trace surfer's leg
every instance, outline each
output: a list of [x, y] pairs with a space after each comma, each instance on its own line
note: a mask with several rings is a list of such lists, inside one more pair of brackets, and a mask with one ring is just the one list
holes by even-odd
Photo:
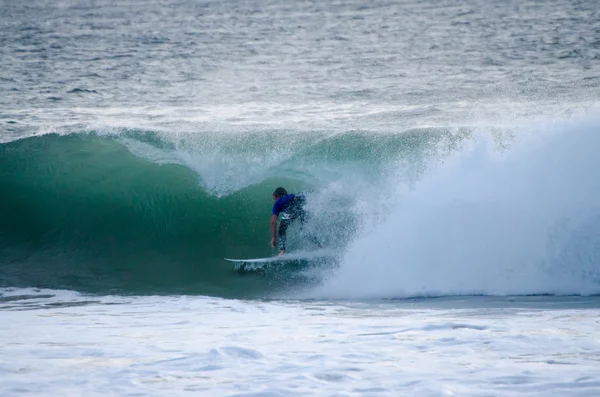
[[278, 233], [279, 242], [279, 246], [281, 251], [285, 251], [286, 247], [286, 238], [287, 228], [289, 227], [290, 221], [291, 220], [286, 219], [282, 219], [280, 222]]

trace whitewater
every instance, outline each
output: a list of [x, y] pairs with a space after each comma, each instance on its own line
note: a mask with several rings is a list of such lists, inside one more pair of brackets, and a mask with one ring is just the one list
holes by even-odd
[[592, 113], [570, 122], [531, 121], [514, 128], [515, 137], [509, 150], [498, 152], [489, 137], [483, 134], [457, 156], [446, 158], [443, 164], [419, 181], [411, 191], [402, 187], [392, 192], [394, 199], [383, 220], [367, 226], [347, 251], [342, 271], [321, 289], [324, 295], [352, 297], [377, 297], [430, 295], [504, 295], [563, 294], [591, 295], [600, 293], [600, 239], [600, 208], [596, 199], [600, 193], [600, 182], [594, 170], [599, 169], [596, 154], [600, 145], [598, 109], [594, 109]]
[[[477, 0], [288, 2], [163, 0], [157, 1], [56, 2], [6, 0], [0, 6], [0, 396], [553, 396], [596, 396], [600, 394], [600, 178], [600, 68], [600, 12], [595, 1], [519, 1], [500, 3]], [[269, 222], [275, 187], [306, 194], [309, 220], [302, 230], [295, 224], [288, 233], [289, 251], [304, 259], [243, 267], [222, 259], [271, 257]], [[317, 235], [321, 248], [311, 245], [306, 235]]]
[[[11, 307], [11, 326], [1, 325], [0, 334], [3, 338], [2, 394], [8, 396], [28, 394], [97, 395], [225, 395], [248, 396], [357, 395], [417, 395], [428, 396], [473, 395], [477, 396], [548, 395], [593, 396], [600, 386], [598, 379], [597, 301], [593, 299], [474, 299], [469, 305], [459, 301], [363, 302], [242, 301], [190, 296], [170, 297], [85, 297], [77, 294], [52, 291], [18, 291], [29, 296], [6, 296], [3, 303]], [[21, 329], [17, 340], [11, 328]]]

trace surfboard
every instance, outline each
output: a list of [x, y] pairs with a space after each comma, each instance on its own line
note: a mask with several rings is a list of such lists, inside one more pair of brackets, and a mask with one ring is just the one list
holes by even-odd
[[241, 264], [242, 263], [265, 263], [286, 262], [293, 261], [312, 260], [322, 258], [334, 257], [338, 254], [328, 250], [318, 250], [320, 251], [304, 252], [300, 252], [271, 257], [259, 258], [237, 259], [227, 258], [223, 259], [230, 262]]

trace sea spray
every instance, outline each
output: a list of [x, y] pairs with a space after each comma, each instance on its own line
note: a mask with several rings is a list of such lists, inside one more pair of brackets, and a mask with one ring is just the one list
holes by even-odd
[[600, 181], [598, 177], [600, 144], [600, 119], [592, 113], [562, 122], [527, 122], [512, 128], [513, 141], [501, 151], [490, 137], [489, 129], [481, 128], [475, 138], [409, 189], [402, 183], [395, 183], [393, 177], [389, 182], [395, 202], [382, 223], [366, 226], [360, 235], [348, 248], [341, 270], [310, 295], [351, 298], [463, 295], [480, 294], [492, 295], [517, 294], [600, 294], [600, 205], [597, 199], [600, 194]]

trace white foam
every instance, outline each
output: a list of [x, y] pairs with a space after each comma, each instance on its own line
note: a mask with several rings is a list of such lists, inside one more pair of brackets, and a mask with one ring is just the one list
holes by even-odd
[[[81, 297], [78, 305], [59, 299], [73, 293], [54, 291], [55, 297], [34, 306], [12, 302], [10, 309], [1, 303], [0, 346], [2, 357], [0, 364], [0, 395], [8, 397], [25, 395], [106, 396], [142, 395], [147, 396], [212, 395], [295, 396], [363, 395], [478, 396], [550, 395], [595, 396], [600, 392], [600, 343], [597, 337], [598, 309], [574, 309], [563, 303], [559, 310], [524, 309], [504, 307], [454, 310], [412, 307], [412, 303], [258, 302], [250, 302], [199, 297]], [[12, 290], [17, 295], [26, 295], [32, 291]]]

